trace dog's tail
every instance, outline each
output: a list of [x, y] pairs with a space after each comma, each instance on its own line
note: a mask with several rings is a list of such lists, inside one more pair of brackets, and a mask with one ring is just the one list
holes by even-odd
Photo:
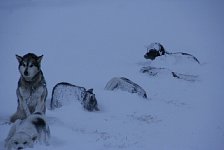
[[35, 115], [32, 119], [32, 124], [36, 127], [38, 131], [46, 127], [46, 122], [44, 118], [41, 117], [43, 116], [37, 116]]
[[43, 140], [47, 146], [49, 144], [50, 134], [50, 129], [48, 125], [44, 115], [43, 114], [39, 112], [36, 112], [29, 116], [31, 118], [29, 118], [31, 122], [35, 127], [36, 128], [38, 133], [40, 133], [40, 141]]

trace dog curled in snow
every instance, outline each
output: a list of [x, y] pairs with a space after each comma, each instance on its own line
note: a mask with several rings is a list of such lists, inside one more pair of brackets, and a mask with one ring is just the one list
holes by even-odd
[[114, 77], [109, 81], [108, 82], [105, 87], [105, 90], [108, 90], [113, 91], [119, 89], [123, 91], [126, 91], [130, 93], [135, 93], [142, 97], [147, 99], [147, 95], [145, 90], [140, 86], [129, 79], [128, 79], [124, 77]]
[[49, 145], [50, 135], [50, 130], [46, 120], [43, 114], [37, 112], [30, 115], [25, 119], [23, 120], [17, 119], [10, 129], [9, 133], [6, 139], [5, 140], [5, 146], [6, 150], [19, 150], [27, 148], [32, 148], [36, 142], [44, 143], [47, 145]]
[[146, 74], [150, 76], [157, 76], [161, 74], [170, 75], [175, 78], [177, 79], [181, 79], [186, 81], [190, 81], [193, 82], [198, 81], [198, 76], [196, 75], [185, 74], [172, 71], [172, 70], [165, 68], [158, 68], [150, 66], [146, 66], [148, 67], [142, 67], [140, 70], [140, 72]]
[[199, 64], [200, 64], [199, 60], [194, 56], [190, 54], [182, 52], [175, 52], [173, 53], [166, 51], [162, 44], [158, 43], [154, 42], [156, 43], [151, 43], [150, 45], [145, 48], [147, 48], [147, 52], [145, 53], [144, 58], [147, 59], [154, 60], [156, 57], [164, 55], [178, 57], [187, 57], [185, 58], [190, 59]]
[[18, 82], [18, 86], [16, 92], [18, 100], [18, 102], [17, 111], [11, 117], [9, 121], [14, 122], [18, 119], [24, 119], [28, 117], [31, 114], [35, 112], [40, 112], [44, 114], [45, 114], [46, 110], [46, 101], [47, 93], [46, 82], [41, 69], [41, 62], [43, 55], [39, 56], [34, 55], [36, 54], [30, 53], [29, 53], [23, 56], [16, 55], [17, 61], [18, 59], [19, 64], [18, 68], [21, 75], [19, 80]]
[[85, 110], [92, 111], [99, 111], [98, 107], [97, 100], [94, 93], [93, 94], [93, 89], [86, 90], [84, 87], [77, 86], [66, 82], [61, 82], [57, 84], [56, 84], [53, 89], [52, 92], [51, 104], [50, 105], [51, 109], [59, 108], [63, 106], [64, 105], [69, 104], [74, 101], [77, 100], [81, 102], [81, 104]]

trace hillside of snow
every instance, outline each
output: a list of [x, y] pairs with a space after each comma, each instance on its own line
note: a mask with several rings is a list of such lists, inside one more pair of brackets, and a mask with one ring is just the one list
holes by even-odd
[[[100, 111], [90, 112], [84, 110], [78, 101], [54, 110], [47, 110], [46, 114], [51, 132], [50, 146], [36, 144], [33, 150], [58, 150], [73, 149], [116, 150], [120, 149], [135, 150], [139, 149], [146, 150], [224, 150], [224, 91], [224, 64], [223, 60], [224, 26], [223, 10], [224, 2], [220, 0], [211, 1], [207, 0], [188, 1], [164, 0], [67, 0], [0, 0], [0, 64], [1, 68], [0, 83], [0, 150], [4, 150], [4, 141], [12, 124], [5, 123], [16, 110], [17, 104], [16, 90], [19, 77], [18, 63], [14, 54], [23, 55], [30, 52], [40, 55], [44, 55], [42, 62], [42, 69], [47, 83], [49, 104], [53, 87], [60, 82], [68, 82], [75, 85], [85, 87], [86, 89], [93, 88], [97, 99]], [[151, 42], [159, 42], [170, 52], [185, 52], [193, 55], [198, 58], [200, 64], [193, 63], [187, 59], [178, 59], [170, 57], [161, 57], [152, 61], [144, 59], [146, 48]], [[148, 98], [145, 99], [135, 94], [120, 90], [114, 91], [108, 91], [104, 89], [108, 81], [114, 77], [125, 77], [138, 84], [146, 91]], [[140, 72], [141, 68], [146, 66], [163, 67], [167, 68], [154, 77]], [[188, 81], [175, 78], [170, 75], [170, 70], [180, 73], [184, 73], [197, 76], [197, 81]]]

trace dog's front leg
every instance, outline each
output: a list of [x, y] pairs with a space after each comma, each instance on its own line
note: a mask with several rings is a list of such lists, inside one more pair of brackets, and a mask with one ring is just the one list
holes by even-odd
[[27, 101], [29, 100], [23, 100], [23, 104], [22, 102], [23, 106], [23, 108], [25, 112], [27, 117], [31, 114], [29, 109], [28, 106]]
[[26, 115], [27, 118], [30, 114], [31, 114], [29, 109], [28, 106], [27, 101], [28, 103], [29, 97], [28, 99], [24, 99], [21, 95], [19, 90], [17, 90], [17, 95], [19, 100], [19, 104], [20, 103], [22, 108], [20, 109], [23, 109]]
[[48, 89], [44, 88], [41, 96], [37, 103], [35, 110], [35, 112], [41, 112], [45, 114], [46, 108], [46, 104], [47, 90]]

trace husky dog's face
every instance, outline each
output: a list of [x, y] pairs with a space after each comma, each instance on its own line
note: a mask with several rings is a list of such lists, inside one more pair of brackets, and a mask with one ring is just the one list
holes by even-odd
[[11, 138], [9, 143], [11, 148], [17, 150], [21, 150], [27, 148], [32, 148], [33, 146], [33, 144], [36, 139], [35, 139], [28, 135], [24, 133], [18, 133], [16, 134], [12, 137]]
[[19, 63], [19, 69], [20, 73], [25, 80], [28, 81], [32, 81], [33, 77], [40, 71], [41, 60], [42, 60], [43, 55], [39, 56], [34, 55], [36, 54], [29, 53], [23, 56], [24, 57], [17, 55], [16, 56], [16, 57]]
[[95, 94], [93, 94], [93, 89], [88, 89], [90, 90], [87, 90], [84, 98], [83, 101], [84, 108], [88, 110], [89, 111], [94, 111], [94, 110], [98, 111], [99, 110], [97, 106], [97, 101], [95, 97]]

